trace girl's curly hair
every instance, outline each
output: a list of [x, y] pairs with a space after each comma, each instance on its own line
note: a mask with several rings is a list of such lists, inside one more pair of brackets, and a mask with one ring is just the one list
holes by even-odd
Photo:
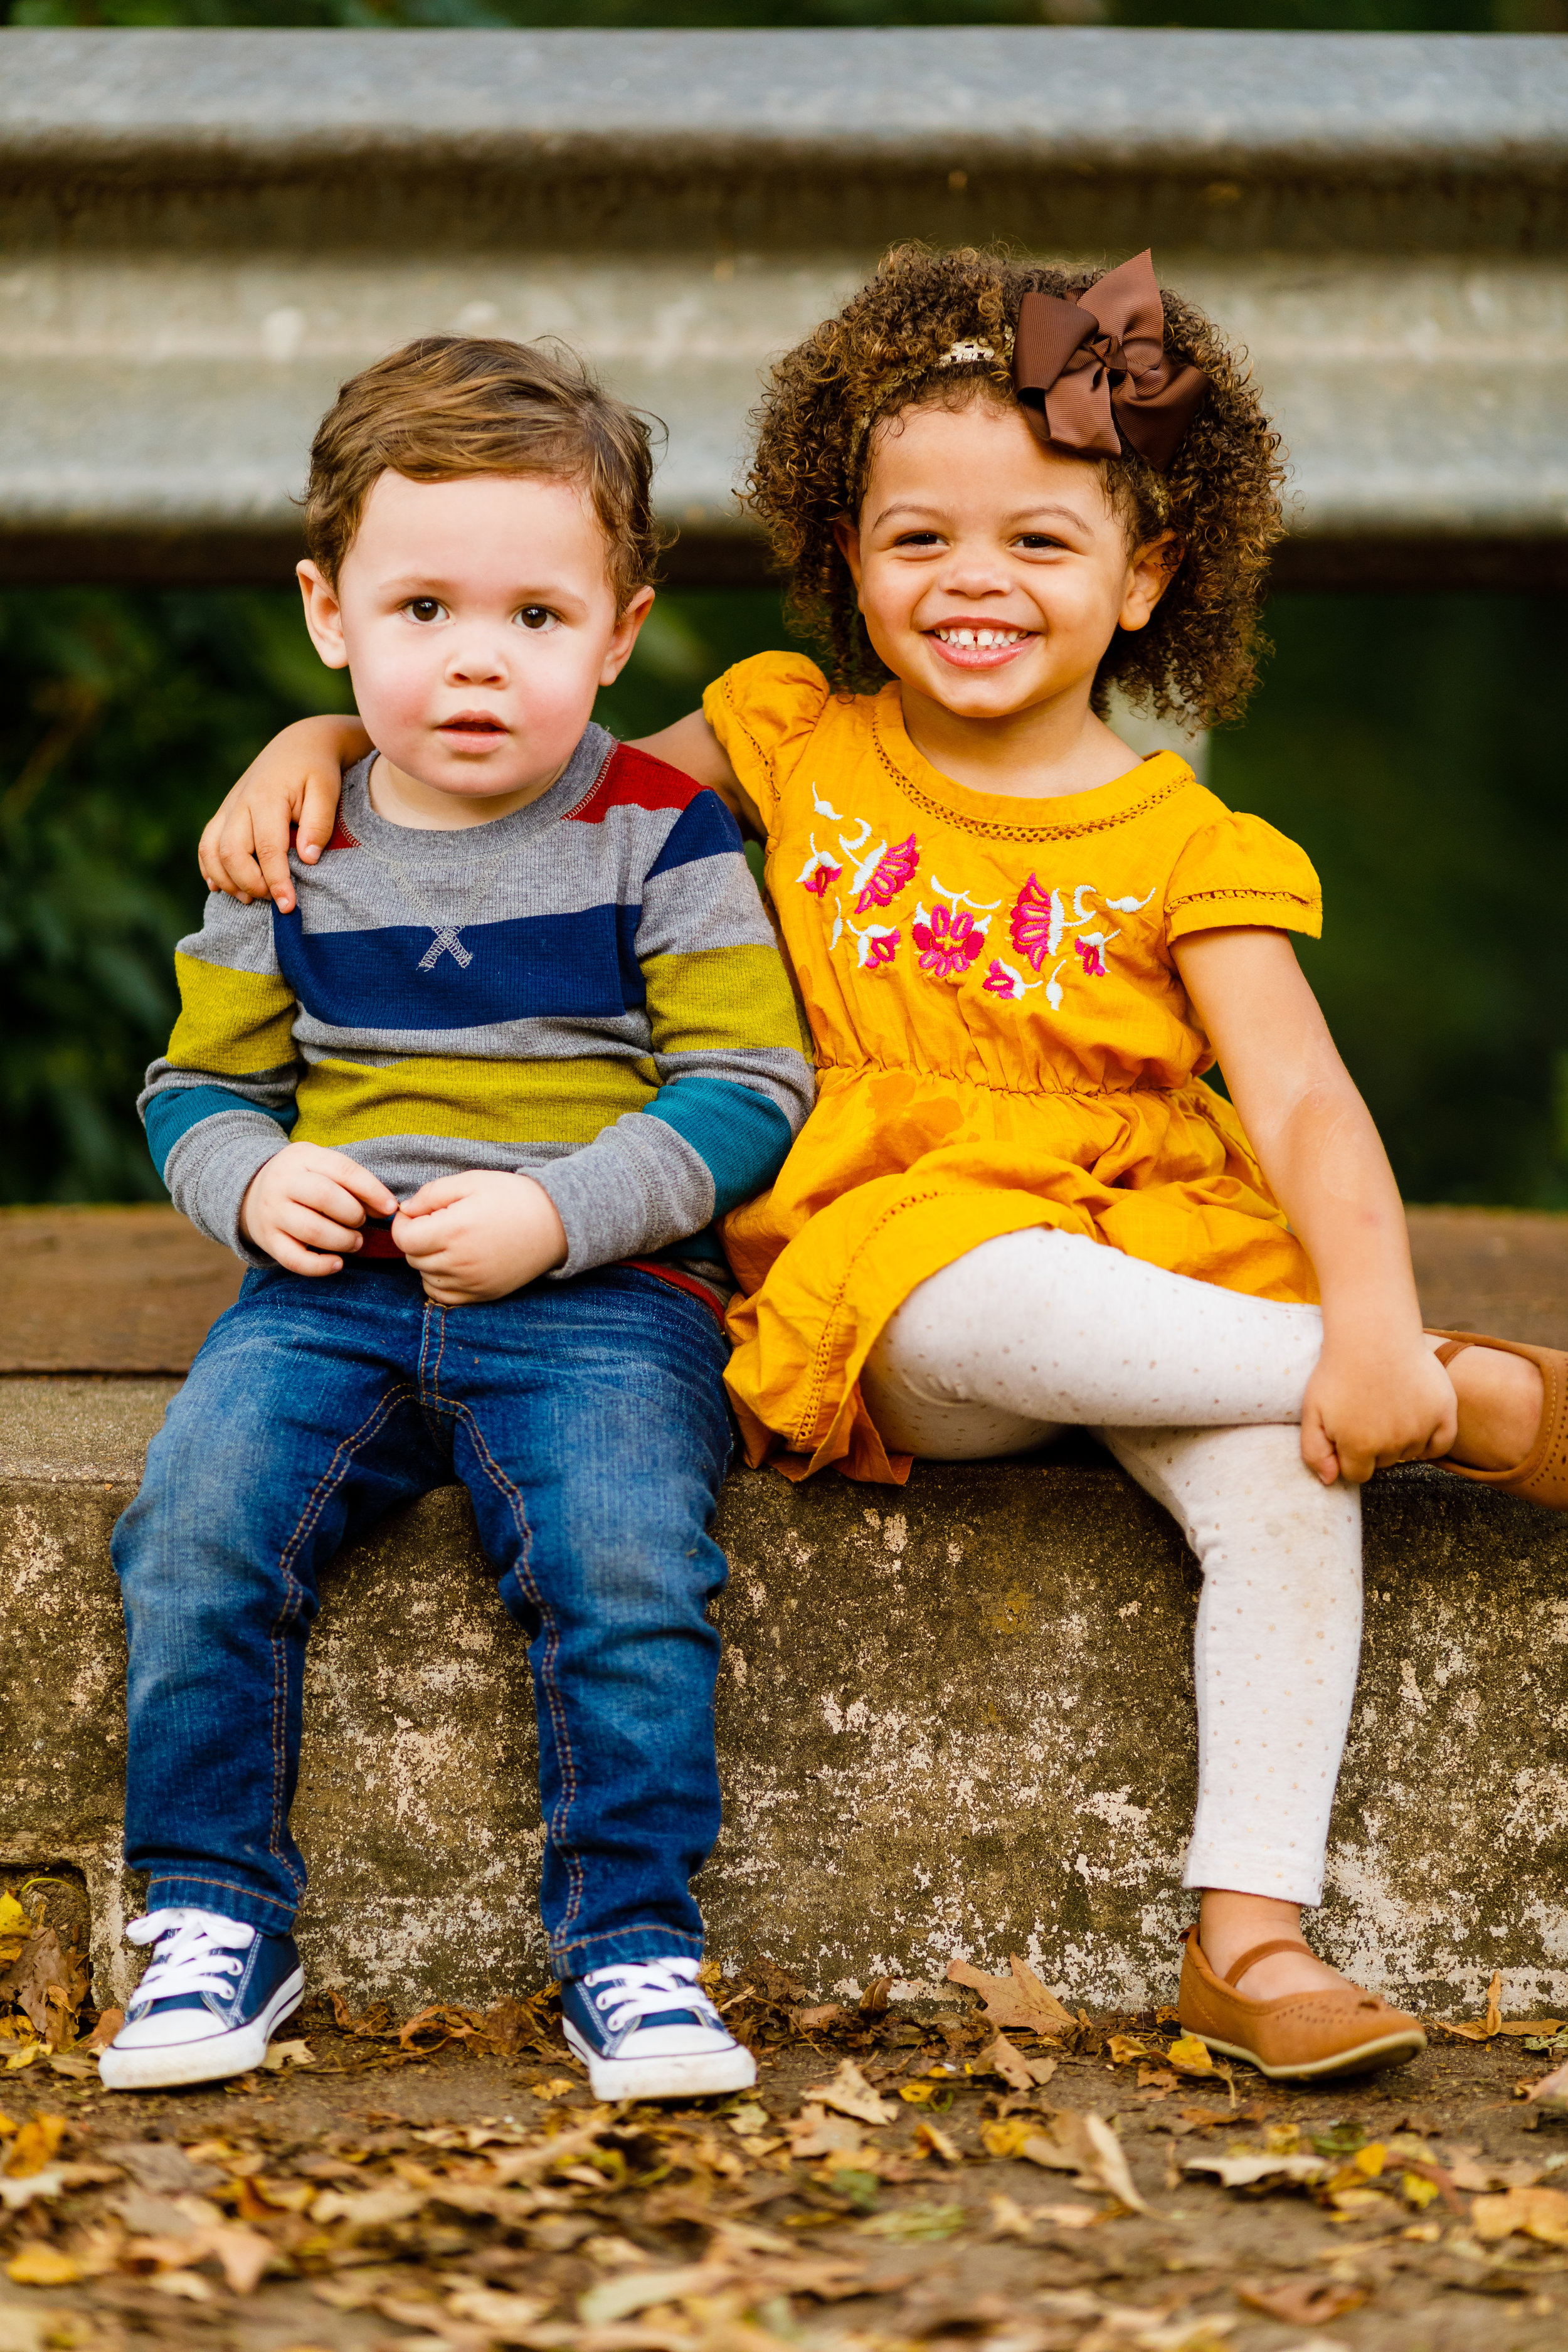
[[[825, 646], [830, 676], [840, 693], [876, 688], [889, 675], [871, 646], [832, 525], [858, 510], [879, 426], [913, 405], [1014, 402], [1009, 355], [1023, 294], [1031, 289], [1075, 299], [1100, 273], [1027, 265], [995, 248], [935, 253], [915, 244], [892, 247], [869, 283], [776, 363], [754, 420], [758, 439], [743, 497], [764, 528], [785, 583], [791, 616]], [[1282, 444], [1259, 406], [1243, 361], [1196, 308], [1167, 291], [1163, 296], [1167, 352], [1203, 369], [1210, 389], [1164, 475], [1129, 448], [1120, 457], [1082, 459], [1098, 467], [1136, 545], [1172, 530], [1182, 551], [1179, 565], [1150, 623], [1142, 632], [1117, 632], [1100, 666], [1093, 701], [1101, 713], [1113, 684], [1128, 700], [1194, 729], [1239, 717], [1266, 650], [1258, 613], [1270, 550], [1281, 535]], [[942, 362], [942, 355], [963, 342], [991, 345], [996, 356]]]

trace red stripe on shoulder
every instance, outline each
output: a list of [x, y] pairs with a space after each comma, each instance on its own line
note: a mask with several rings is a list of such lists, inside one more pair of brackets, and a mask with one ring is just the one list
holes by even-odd
[[[327, 850], [358, 847], [362, 845], [344, 823], [340, 810], [335, 821], [333, 831], [326, 845]], [[291, 846], [297, 842], [298, 827], [296, 824], [290, 823], [289, 835]]]
[[684, 811], [704, 788], [692, 778], [653, 756], [624, 745], [616, 746], [595, 786], [567, 815], [566, 821], [598, 823], [615, 807], [632, 806], [649, 811]]

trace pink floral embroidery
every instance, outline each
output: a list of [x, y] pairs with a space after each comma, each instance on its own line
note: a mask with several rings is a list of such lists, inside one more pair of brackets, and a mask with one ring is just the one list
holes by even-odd
[[963, 977], [983, 949], [984, 935], [965, 909], [950, 910], [939, 905], [928, 921], [917, 920], [911, 925], [911, 936], [920, 952], [920, 967], [942, 980]]
[[1107, 969], [1101, 950], [1103, 942], [1099, 934], [1074, 941], [1074, 947], [1082, 963], [1086, 976], [1102, 978], [1107, 976]]
[[1058, 893], [1042, 890], [1032, 872], [1008, 918], [1012, 943], [1037, 972], [1048, 957], [1059, 949], [1065, 914]]
[[869, 925], [865, 930], [858, 933], [858, 961], [861, 968], [871, 971], [893, 961], [901, 937], [900, 929]]
[[828, 853], [815, 850], [797, 879], [808, 893], [822, 898], [829, 887], [838, 879], [843, 871], [842, 866], [834, 863]]
[[1006, 1001], [1019, 1001], [1025, 992], [1021, 975], [1011, 967], [994, 958], [991, 961], [984, 984], [984, 990]]
[[855, 912], [863, 914], [874, 907], [887, 906], [904, 888], [918, 868], [921, 856], [913, 833], [906, 840], [885, 852], [856, 900]]

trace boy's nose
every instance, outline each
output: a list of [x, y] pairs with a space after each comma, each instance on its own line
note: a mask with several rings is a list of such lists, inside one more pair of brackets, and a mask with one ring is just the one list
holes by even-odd
[[496, 683], [507, 676], [507, 667], [500, 648], [492, 642], [474, 639], [454, 648], [448, 656], [447, 676], [451, 681], [469, 684]]

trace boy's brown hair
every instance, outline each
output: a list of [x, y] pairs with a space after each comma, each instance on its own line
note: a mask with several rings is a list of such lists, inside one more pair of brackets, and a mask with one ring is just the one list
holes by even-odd
[[303, 509], [308, 551], [334, 589], [375, 480], [386, 470], [426, 482], [483, 475], [542, 476], [582, 483], [606, 539], [608, 571], [620, 611], [653, 574], [660, 543], [651, 503], [652, 449], [648, 425], [638, 414], [604, 390], [574, 355], [553, 356], [538, 346], [504, 340], [432, 335], [406, 343], [345, 383], [315, 434]]
[[[1031, 289], [1074, 299], [1102, 273], [1021, 264], [1001, 251], [967, 248], [941, 255], [910, 244], [891, 249], [870, 282], [775, 364], [756, 418], [759, 437], [746, 492], [784, 574], [792, 615], [824, 645], [833, 682], [841, 692], [878, 688], [887, 677], [866, 633], [849, 572], [832, 533], [836, 520], [858, 515], [879, 426], [913, 405], [1015, 402], [1010, 352], [1023, 295]], [[1254, 684], [1262, 651], [1258, 608], [1270, 550], [1282, 533], [1283, 452], [1239, 359], [1198, 310], [1164, 291], [1165, 352], [1198, 366], [1209, 379], [1208, 393], [1163, 474], [1129, 447], [1120, 457], [1080, 458], [1097, 467], [1135, 545], [1173, 530], [1182, 559], [1149, 625], [1142, 632], [1117, 632], [1100, 666], [1093, 701], [1102, 714], [1112, 684], [1131, 700], [1195, 729], [1238, 717]], [[990, 346], [994, 355], [943, 359], [963, 344]]]

